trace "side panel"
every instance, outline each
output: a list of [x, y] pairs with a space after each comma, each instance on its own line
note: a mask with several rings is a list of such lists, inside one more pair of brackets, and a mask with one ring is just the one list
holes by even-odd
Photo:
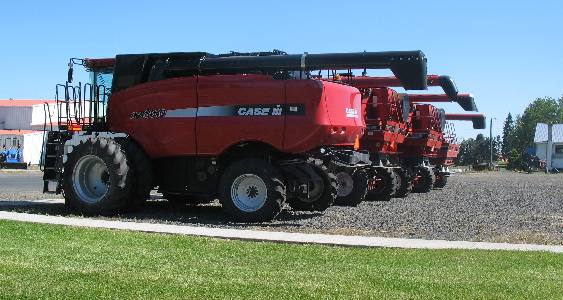
[[197, 151], [196, 146], [195, 131], [197, 104], [197, 77], [183, 77], [146, 83], [114, 93], [110, 98], [108, 112], [108, 123], [110, 130], [129, 134], [139, 143], [151, 158], [172, 156], [195, 155]]
[[229, 147], [242, 141], [259, 141], [270, 145], [281, 151], [283, 143], [284, 121], [283, 107], [285, 106], [285, 80], [273, 80], [269, 77], [256, 75], [221, 75], [217, 76], [200, 76], [198, 86], [198, 94], [197, 139], [198, 155], [218, 155]]
[[286, 133], [284, 147], [285, 151], [295, 153], [309, 151], [321, 146], [353, 146], [356, 138], [362, 136], [365, 125], [361, 113], [361, 93], [355, 88], [341, 84], [315, 80], [295, 80], [288, 81], [286, 91], [288, 104], [293, 103], [304, 103], [305, 115], [299, 116], [293, 116], [289, 114], [286, 117]]
[[328, 143], [331, 125], [324, 103], [321, 99], [323, 94], [323, 86], [321, 81], [313, 80], [294, 80], [288, 82], [286, 85], [287, 102], [302, 104], [304, 114], [290, 116], [286, 116], [286, 129], [284, 143], [284, 151], [294, 153], [304, 152]]

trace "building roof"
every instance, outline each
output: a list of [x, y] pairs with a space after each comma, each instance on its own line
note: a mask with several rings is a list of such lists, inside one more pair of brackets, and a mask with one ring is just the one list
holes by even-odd
[[25, 134], [42, 132], [43, 131], [35, 130], [0, 130], [0, 135], [21, 135]]
[[0, 99], [0, 107], [24, 107], [36, 105], [45, 103], [46, 102], [51, 104], [57, 102], [54, 100], [22, 100], [16, 99], [12, 100], [4, 99]]
[[[538, 123], [536, 126], [535, 134], [534, 138], [534, 142], [537, 143], [547, 142], [548, 138], [548, 125], [543, 123]], [[563, 143], [563, 124], [554, 124], [552, 128], [552, 141], [555, 143]]]

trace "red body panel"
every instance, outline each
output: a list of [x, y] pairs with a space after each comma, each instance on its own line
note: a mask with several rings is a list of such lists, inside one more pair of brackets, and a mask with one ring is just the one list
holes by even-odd
[[402, 100], [404, 96], [389, 88], [375, 88], [371, 90], [371, 97], [364, 99], [363, 104], [366, 122], [366, 133], [361, 140], [361, 148], [367, 150], [371, 153], [396, 154], [398, 150], [398, 145], [404, 141], [408, 131], [407, 121], [404, 120], [403, 104], [407, 104]]
[[[203, 155], [217, 156], [231, 146], [246, 141], [256, 141], [268, 144], [281, 152], [302, 153], [323, 146], [353, 146], [356, 138], [361, 136], [365, 127], [361, 114], [361, 95], [357, 89], [349, 86], [317, 80], [275, 80], [265, 75], [218, 75], [169, 79], [142, 84], [114, 93], [109, 101], [108, 114], [108, 124], [111, 131], [128, 133], [140, 144], [151, 158], [174, 156]], [[283, 114], [272, 114], [279, 107], [279, 112], [285, 109]]]
[[399, 145], [399, 149], [402, 157], [435, 157], [438, 153], [443, 142], [442, 126], [440, 123], [440, 119], [439, 112], [436, 107], [428, 104], [419, 104], [414, 106], [415, 113], [412, 123], [412, 130], [410, 135], [406, 138], [405, 142]]
[[361, 114], [361, 93], [355, 88], [339, 84], [317, 80], [287, 80], [286, 94], [289, 103], [305, 103], [305, 116], [287, 116], [286, 121], [286, 134], [283, 148], [287, 152], [295, 153], [307, 151], [321, 145], [330, 145], [353, 146], [356, 138], [360, 138], [364, 131], [365, 124]]
[[436, 157], [431, 160], [431, 163], [435, 165], [441, 165], [448, 166], [453, 165], [455, 158], [457, 158], [460, 148], [459, 144], [444, 142], [441, 147], [436, 156]]
[[188, 155], [197, 153], [196, 146], [196, 118], [149, 118], [131, 119], [131, 113], [149, 110], [197, 108], [197, 77], [184, 77], [146, 83], [115, 93], [110, 98], [108, 110], [108, 124], [111, 131], [128, 133], [140, 144], [150, 157]]
[[[259, 141], [269, 144], [279, 150], [283, 150], [284, 116], [262, 116], [244, 117], [232, 115], [233, 116], [197, 116], [197, 155], [217, 155], [229, 147], [242, 141]], [[265, 76], [248, 75], [243, 76], [218, 75], [220, 76], [199, 76], [198, 93], [198, 107], [205, 107], [253, 104], [285, 104], [285, 80], [272, 80]]]

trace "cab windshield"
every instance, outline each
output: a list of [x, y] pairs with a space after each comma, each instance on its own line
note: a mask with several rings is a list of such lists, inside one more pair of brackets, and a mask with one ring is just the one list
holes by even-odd
[[108, 97], [111, 93], [112, 84], [113, 76], [113, 72], [114, 71], [111, 70], [107, 71], [91, 71], [90, 74], [90, 81], [93, 86], [104, 86], [100, 89], [105, 90], [106, 97], [107, 95]]

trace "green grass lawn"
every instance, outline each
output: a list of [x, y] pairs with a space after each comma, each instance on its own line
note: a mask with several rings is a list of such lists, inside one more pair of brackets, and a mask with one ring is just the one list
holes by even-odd
[[299, 298], [534, 298], [563, 299], [563, 255], [554, 253], [465, 250], [416, 250], [373, 248], [357, 248], [233, 241], [205, 238], [111, 230], [76, 228], [54, 225], [43, 225], [0, 220], [0, 298], [117, 298], [121, 299], [158, 298], [242, 298], [284, 299]]

